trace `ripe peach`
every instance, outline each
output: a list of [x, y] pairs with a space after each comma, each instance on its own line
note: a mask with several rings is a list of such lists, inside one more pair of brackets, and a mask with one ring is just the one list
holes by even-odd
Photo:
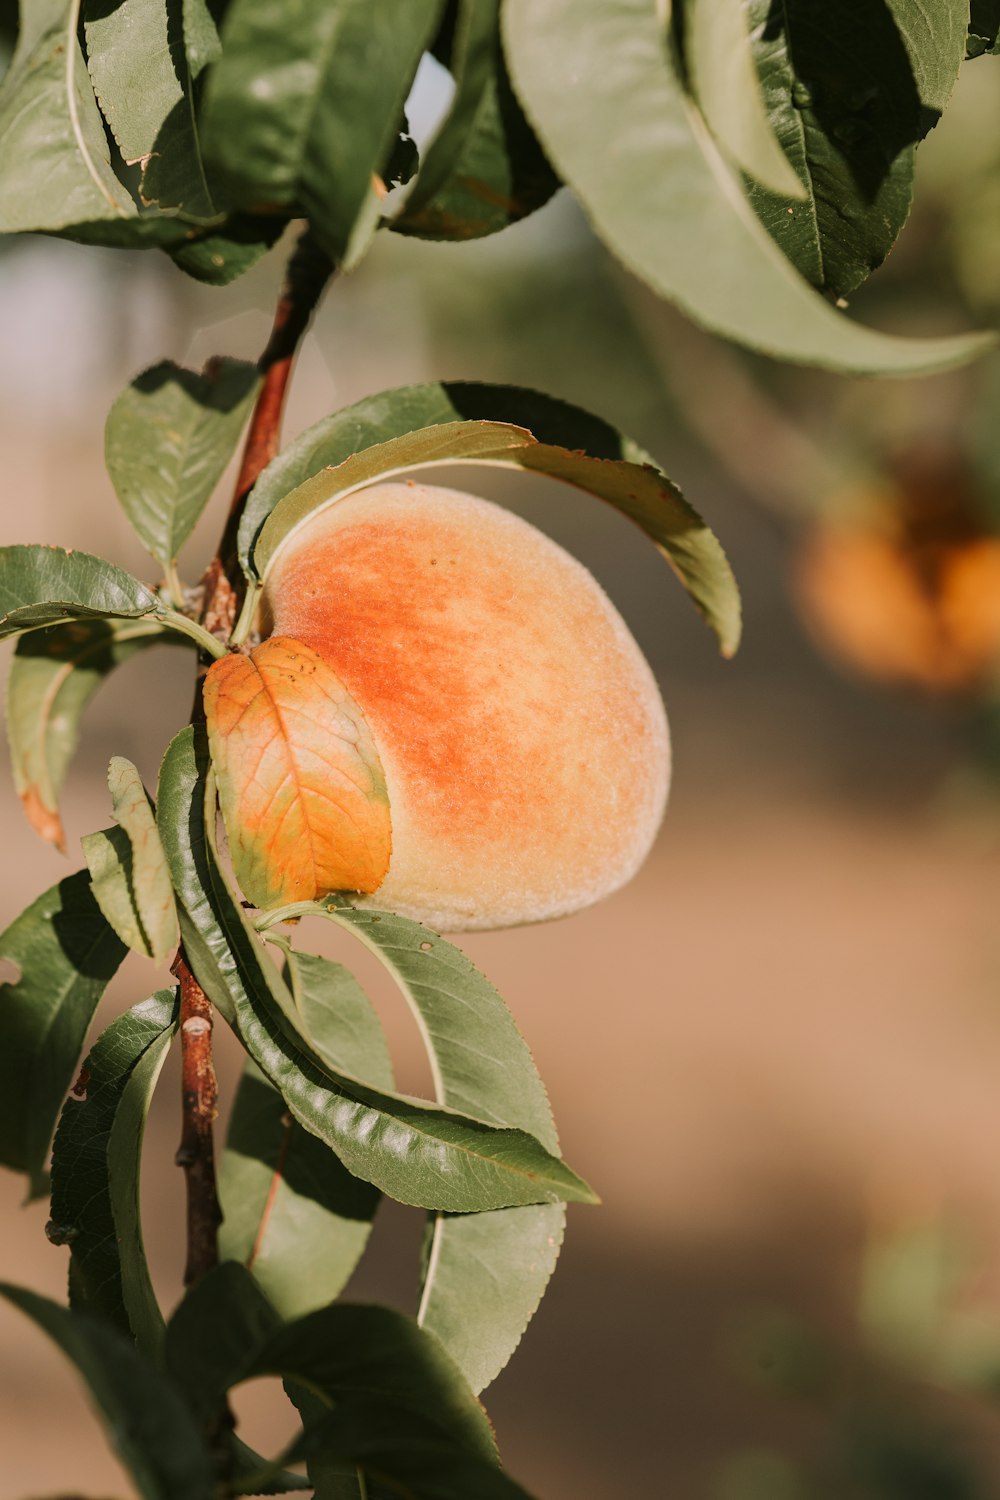
[[[613, 605], [583, 566], [529, 524], [487, 501], [447, 489], [386, 481], [334, 501], [293, 531], [271, 566], [259, 622], [270, 646], [281, 653], [301, 642], [344, 687], [363, 717], [384, 776], [391, 826], [391, 858], [383, 881], [368, 884], [363, 904], [392, 909], [446, 931], [499, 927], [566, 914], [610, 893], [631, 878], [649, 850], [663, 813], [670, 773], [666, 717], [651, 671]], [[240, 835], [241, 799], [222, 799], [231, 843]], [[212, 754], [226, 755], [216, 729]]]

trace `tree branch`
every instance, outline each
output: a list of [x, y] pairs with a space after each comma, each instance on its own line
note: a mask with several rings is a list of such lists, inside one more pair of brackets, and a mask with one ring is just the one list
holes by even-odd
[[213, 1126], [217, 1113], [217, 1083], [212, 1052], [213, 1017], [211, 1004], [193, 975], [181, 947], [171, 968], [180, 986], [180, 1020], [182, 1063], [182, 1136], [175, 1162], [184, 1169], [187, 1193], [187, 1256], [183, 1282], [190, 1287], [218, 1264], [218, 1228], [222, 1219], [215, 1174]]
[[[247, 497], [261, 472], [278, 451], [281, 421], [294, 357], [320, 296], [332, 273], [332, 263], [316, 244], [307, 227], [291, 257], [268, 343], [258, 363], [264, 381], [251, 419], [235, 493], [216, 555], [203, 578], [203, 604], [199, 622], [213, 635], [229, 639], [243, 590], [236, 554], [237, 531]], [[212, 1005], [191, 971], [182, 945], [171, 968], [180, 985], [183, 1120], [181, 1141], [176, 1160], [185, 1170], [187, 1194], [187, 1256], [184, 1285], [193, 1285], [218, 1263], [218, 1229], [222, 1219], [215, 1173], [213, 1127], [217, 1112], [217, 1084], [212, 1053]], [[201, 660], [191, 722], [203, 720], [201, 684], [208, 662]]]

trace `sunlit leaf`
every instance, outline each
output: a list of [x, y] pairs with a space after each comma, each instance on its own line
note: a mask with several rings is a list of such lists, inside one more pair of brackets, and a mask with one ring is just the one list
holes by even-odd
[[18, 642], [6, 683], [6, 721], [14, 782], [29, 820], [41, 837], [65, 849], [65, 836], [58, 809], [59, 794], [78, 742], [81, 717], [95, 692], [112, 670], [152, 644], [181, 644], [181, 637], [148, 620], [118, 621], [82, 619], [25, 634]]
[[152, 810], [137, 769], [123, 757], [113, 757], [108, 778], [117, 829], [84, 837], [82, 842], [96, 898], [110, 923], [128, 947], [162, 963], [177, 947], [178, 927], [171, 881]]
[[388, 869], [391, 845], [388, 796], [378, 752], [361, 710], [330, 666], [313, 649], [288, 637], [271, 637], [249, 655], [231, 654], [212, 665], [204, 684], [204, 701], [212, 757], [235, 872], [243, 892], [256, 907], [265, 908], [316, 897], [333, 890], [375, 891]]
[[[101, 110], [127, 164], [139, 164], [144, 168], [140, 191], [143, 201], [167, 208], [182, 208], [193, 217], [209, 219], [218, 212], [202, 163], [196, 123], [195, 94], [197, 75], [210, 57], [204, 45], [193, 59], [187, 41], [192, 0], [118, 0], [112, 7], [100, 0], [87, 0], [84, 11], [89, 71]], [[199, 0], [200, 35], [212, 19], [203, 0]]]
[[223, 357], [209, 362], [201, 374], [165, 361], [140, 374], [119, 397], [108, 416], [104, 448], [108, 469], [120, 501], [141, 539], [164, 568], [169, 569], [207, 503], [237, 443], [260, 380], [255, 365]]
[[44, 1194], [47, 1184], [45, 1165], [56, 1118], [77, 1069], [86, 1031], [98, 1002], [127, 951], [94, 901], [87, 872], [78, 872], [41, 895], [0, 935], [0, 958], [15, 967], [18, 976], [0, 985], [0, 1017], [4, 1030], [4, 1044], [0, 1052], [0, 1162], [28, 1174], [32, 1198]]
[[141, 1500], [213, 1500], [214, 1486], [210, 1460], [202, 1438], [178, 1391], [146, 1360], [118, 1330], [97, 1319], [70, 1310], [25, 1289], [0, 1282], [0, 1294], [33, 1321], [55, 1344], [80, 1373], [104, 1426], [108, 1440], [134, 1482]]
[[13, 60], [0, 85], [0, 233], [59, 228], [94, 221], [135, 219], [137, 208], [112, 169], [101, 117], [92, 90], [75, 30], [80, 5], [69, 0], [22, 0], [18, 43]]
[[382, 0], [374, 7], [365, 0], [302, 0], [291, 25], [284, 0], [232, 0], [223, 26], [223, 53], [209, 77], [204, 106], [204, 144], [209, 167], [218, 173], [228, 197], [239, 208], [257, 212], [263, 208], [307, 215], [325, 249], [336, 263], [343, 259], [359, 216], [370, 202], [373, 176], [383, 169], [398, 133], [400, 117], [423, 51], [435, 32], [443, 0]]
[[770, 238], [684, 87], [677, 60], [664, 35], [662, 6], [651, 0], [508, 0], [503, 7], [505, 48], [514, 86], [556, 169], [579, 197], [600, 236], [632, 271], [706, 327], [769, 354], [858, 373], [901, 374], [948, 368], [986, 351], [993, 339], [984, 334], [935, 339], [903, 339], [853, 324], [816, 294]]
[[71, 1097], [64, 1105], [53, 1147], [49, 1238], [70, 1247], [70, 1304], [114, 1324], [149, 1351], [156, 1352], [162, 1337], [163, 1322], [149, 1276], [139, 1218], [139, 1170], [145, 1122], [152, 1096], [176, 1023], [176, 1001], [173, 992], [160, 991], [113, 1022], [97, 1041], [85, 1061], [79, 1100]]
[[500, 44], [498, 0], [460, 0], [448, 65], [455, 79], [455, 95], [446, 118], [421, 163], [417, 183], [391, 227], [397, 231], [430, 239], [466, 240], [494, 233], [545, 205], [559, 185], [511, 89]]
[[264, 472], [251, 494], [239, 532], [241, 559], [249, 576], [263, 576], [277, 548], [311, 513], [351, 487], [426, 464], [478, 461], [546, 473], [607, 501], [642, 528], [663, 553], [729, 656], [737, 649], [740, 633], [740, 596], [725, 554], [712, 531], [645, 451], [605, 421], [569, 404], [523, 388], [454, 382], [406, 387], [372, 396], [306, 429]]
[[40, 545], [19, 545], [0, 548], [0, 637], [74, 616], [135, 618], [152, 613], [159, 607], [159, 600], [151, 590], [123, 570], [88, 553]]
[[419, 1206], [464, 1212], [530, 1202], [593, 1201], [592, 1191], [568, 1168], [523, 1131], [496, 1129], [409, 1097], [375, 1090], [330, 1068], [299, 1028], [293, 999], [262, 951], [261, 943], [226, 885], [210, 847], [205, 820], [205, 752], [190, 729], [176, 736], [164, 760], [157, 799], [158, 822], [182, 910], [182, 937], [197, 977], [210, 996], [233, 1017], [247, 1051], [279, 1090], [293, 1116], [337, 1153], [348, 1169], [399, 1200]]
[[[544, 1085], [510, 1012], [494, 988], [461, 951], [415, 922], [389, 913], [370, 913], [330, 904], [326, 914], [360, 939], [389, 969], [415, 1015], [429, 1056], [438, 1101], [489, 1123], [526, 1129], [557, 1155], [558, 1140]], [[564, 1233], [565, 1209], [559, 1203], [505, 1209], [490, 1213], [436, 1216], [430, 1225], [418, 1321], [437, 1334], [476, 1392], [490, 1383], [509, 1360], [542, 1297], [555, 1266]]]

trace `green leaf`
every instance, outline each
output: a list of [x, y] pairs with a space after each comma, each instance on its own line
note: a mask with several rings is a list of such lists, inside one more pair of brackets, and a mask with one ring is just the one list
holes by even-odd
[[367, 1396], [405, 1413], [424, 1426], [427, 1436], [448, 1443], [453, 1449], [494, 1465], [497, 1461], [495, 1440], [484, 1410], [439, 1342], [402, 1314], [383, 1307], [338, 1303], [310, 1314], [278, 1329], [255, 1355], [244, 1372], [245, 1379], [273, 1374], [305, 1386], [336, 1405]]
[[397, 137], [402, 110], [423, 51], [434, 34], [443, 0], [383, 0], [375, 7], [366, 0], [301, 0], [291, 25], [285, 0], [233, 0], [224, 19], [222, 56], [209, 77], [204, 106], [204, 144], [207, 159], [236, 207], [254, 212], [263, 208], [305, 213], [335, 264], [345, 257], [355, 225], [370, 201], [373, 176], [382, 171]]
[[137, 769], [123, 757], [113, 757], [108, 776], [117, 828], [83, 837], [82, 843], [96, 898], [109, 922], [127, 946], [157, 962], [164, 962], [178, 945], [178, 926], [172, 885], [152, 809]]
[[4, 1029], [4, 1045], [0, 1052], [0, 1162], [28, 1174], [33, 1199], [47, 1191], [45, 1164], [56, 1119], [77, 1067], [86, 1031], [103, 992], [127, 951], [107, 922], [93, 898], [87, 872], [77, 872], [40, 896], [0, 935], [0, 956], [16, 967], [19, 977], [0, 985], [0, 1015]]
[[[529, 1051], [500, 995], [462, 952], [416, 922], [389, 913], [361, 911], [331, 903], [325, 914], [358, 938], [390, 971], [418, 1023], [431, 1066], [437, 1101], [495, 1126], [520, 1128], [535, 1136], [552, 1154], [559, 1154], [558, 1138], [544, 1086]], [[475, 1214], [436, 1215], [430, 1227], [418, 1322], [438, 1336], [476, 1393], [485, 1388], [508, 1362], [541, 1300], [556, 1263], [565, 1227], [565, 1210], [562, 1204], [542, 1204]]]
[[20, 31], [15, 55], [0, 87], [0, 234], [28, 230], [58, 230], [81, 222], [135, 219], [136, 207], [113, 171], [103, 126], [77, 38], [80, 0], [22, 0]]
[[248, 576], [263, 577], [276, 550], [312, 511], [356, 484], [424, 464], [478, 461], [546, 473], [607, 501], [642, 528], [656, 544], [719, 639], [723, 655], [733, 655], [740, 638], [740, 596], [725, 554], [710, 529], [643, 449], [601, 419], [559, 400], [518, 387], [444, 383], [406, 387], [370, 397], [310, 427], [265, 469], [249, 498], [239, 532], [240, 557]]
[[748, 15], [742, 0], [691, 0], [684, 10], [684, 49], [693, 92], [710, 131], [731, 162], [775, 194], [799, 200], [806, 198], [804, 189], [775, 137], [758, 81], [747, 25]]
[[141, 539], [164, 568], [169, 570], [202, 512], [234, 450], [261, 379], [255, 366], [238, 360], [219, 358], [210, 361], [201, 375], [165, 360], [137, 377], [115, 403], [108, 417], [105, 438], [106, 463], [119, 499]]
[[460, 0], [449, 64], [455, 80], [455, 95], [446, 118], [422, 162], [417, 181], [400, 215], [390, 222], [393, 230], [429, 239], [465, 240], [494, 233], [543, 206], [560, 186], [511, 89], [500, 44], [498, 0]]
[[181, 637], [148, 620], [120, 622], [94, 619], [75, 621], [26, 634], [19, 640], [8, 676], [6, 691], [6, 720], [13, 779], [29, 820], [40, 836], [65, 850], [65, 836], [58, 810], [58, 798], [78, 742], [81, 717], [95, 692], [112, 670], [151, 645], [181, 643]]
[[115, 1329], [98, 1320], [70, 1310], [22, 1288], [0, 1282], [0, 1293], [35, 1323], [54, 1342], [82, 1376], [104, 1426], [108, 1440], [131, 1477], [142, 1500], [213, 1500], [213, 1482], [210, 1463], [203, 1441], [177, 1390]]
[[677, 62], [663, 36], [662, 7], [652, 0], [508, 0], [503, 7], [505, 48], [514, 86], [553, 164], [580, 199], [600, 236], [632, 271], [706, 327], [774, 356], [862, 374], [911, 374], [947, 368], [984, 353], [994, 340], [983, 333], [938, 339], [903, 339], [851, 323], [815, 294], [767, 234], [684, 89]]
[[[769, 232], [804, 278], [833, 297], [845, 297], [881, 264], [905, 222], [911, 201], [915, 145], [939, 118], [955, 81], [964, 49], [968, 5], [956, 0], [930, 8], [905, 0], [874, 8], [867, 0], [845, 0], [834, 13], [799, 0], [790, 0], [778, 14], [767, 0], [750, 0], [749, 12], [757, 59], [771, 123], [809, 196], [789, 214], [788, 199], [749, 183], [749, 199]], [[853, 59], [848, 71], [841, 61], [846, 54]]]
[[192, 234], [180, 243], [168, 247], [168, 252], [177, 267], [196, 280], [210, 285], [225, 286], [247, 271], [269, 250], [284, 231], [287, 221], [281, 217], [235, 214], [228, 217], [222, 227], [217, 230]]
[[71, 1098], [64, 1105], [53, 1147], [51, 1217], [47, 1232], [51, 1241], [70, 1245], [70, 1304], [117, 1326], [154, 1357], [162, 1340], [163, 1322], [149, 1276], [139, 1217], [139, 1170], [145, 1122], [154, 1089], [176, 1027], [175, 993], [161, 990], [113, 1022], [94, 1045], [83, 1066], [82, 1102]]
[[181, 1389], [194, 1415], [201, 1421], [210, 1420], [221, 1410], [227, 1391], [240, 1380], [283, 1321], [244, 1267], [230, 1260], [213, 1269], [188, 1290], [169, 1321], [166, 1332], [165, 1349], [166, 1368]]
[[425, 1207], [462, 1212], [534, 1202], [593, 1201], [592, 1190], [530, 1136], [517, 1130], [498, 1130], [406, 1096], [377, 1090], [328, 1067], [297, 1028], [293, 999], [264, 955], [261, 944], [221, 875], [208, 841], [215, 819], [206, 827], [204, 794], [208, 756], [190, 728], [175, 737], [164, 759], [157, 802], [158, 823], [182, 910], [182, 935], [194, 972], [210, 997], [230, 1012], [248, 1053], [280, 1092], [295, 1119], [337, 1153], [348, 1170], [403, 1202]]
[[[224, 1214], [219, 1247], [224, 1258], [242, 1261], [282, 1316], [288, 1320], [331, 1302], [342, 1290], [364, 1250], [380, 1195], [371, 1185], [349, 1174], [329, 1148], [290, 1117], [280, 1094], [253, 1063], [248, 1061], [236, 1097], [220, 1171], [220, 1193]], [[288, 954], [293, 995], [309, 1040], [331, 1064], [384, 1089], [393, 1088], [392, 1068], [378, 1017], [357, 981], [341, 965], [307, 954]]]
[[[182, 208], [192, 217], [210, 219], [218, 212], [202, 164], [195, 114], [196, 75], [210, 58], [209, 48], [202, 46], [194, 64], [187, 43], [189, 0], [119, 0], [111, 7], [103, 0], [85, 0], [85, 28], [90, 76], [100, 107], [126, 163], [142, 165], [141, 197], [144, 203], [154, 202], [165, 208]], [[198, 21], [202, 42], [212, 18], [201, 0]], [[219, 51], [216, 32], [214, 53]]]
[[138, 580], [112, 564], [86, 553], [39, 545], [22, 545], [0, 548], [0, 638], [37, 626], [52, 624], [69, 616], [90, 616], [135, 618], [152, 613], [161, 606], [155, 594]]
[[320, 1414], [318, 1403], [301, 1408], [310, 1415], [305, 1450], [311, 1454], [309, 1472], [315, 1483], [315, 1500], [471, 1500], [531, 1500], [526, 1491], [487, 1459], [461, 1451], [444, 1434], [400, 1405], [362, 1397], [339, 1402], [334, 1413]]

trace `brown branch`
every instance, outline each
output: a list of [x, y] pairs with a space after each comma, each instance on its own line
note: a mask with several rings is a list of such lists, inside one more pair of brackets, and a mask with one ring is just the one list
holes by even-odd
[[[330, 261], [317, 246], [307, 228], [291, 257], [269, 341], [258, 363], [263, 381], [250, 424], [236, 489], [216, 555], [203, 578], [203, 604], [199, 620], [211, 632], [226, 640], [232, 630], [243, 589], [236, 558], [237, 530], [247, 497], [262, 470], [278, 452], [282, 413], [295, 354], [321, 294], [333, 270]], [[218, 1263], [218, 1229], [222, 1219], [215, 1173], [213, 1127], [217, 1112], [217, 1084], [212, 1054], [212, 1005], [191, 971], [182, 945], [171, 968], [180, 985], [183, 1120], [181, 1143], [176, 1160], [185, 1170], [187, 1195], [187, 1258], [184, 1283], [190, 1287]], [[204, 722], [201, 683], [208, 663], [200, 663], [192, 722]]]
[[226, 637], [232, 629], [244, 587], [235, 556], [238, 528], [247, 497], [264, 468], [277, 455], [285, 401], [295, 355], [321, 295], [332, 274], [332, 264], [306, 228], [290, 259], [268, 343], [257, 364], [264, 380], [251, 419], [230, 510], [217, 553], [205, 577], [205, 602], [202, 621], [210, 632]]
[[218, 1090], [212, 1052], [213, 1013], [211, 1003], [193, 975], [181, 947], [171, 967], [180, 987], [180, 1021], [182, 1060], [182, 1136], [175, 1162], [184, 1169], [187, 1194], [187, 1256], [184, 1277], [185, 1286], [192, 1286], [218, 1264], [218, 1229], [222, 1218], [215, 1173], [213, 1127], [217, 1112]]

